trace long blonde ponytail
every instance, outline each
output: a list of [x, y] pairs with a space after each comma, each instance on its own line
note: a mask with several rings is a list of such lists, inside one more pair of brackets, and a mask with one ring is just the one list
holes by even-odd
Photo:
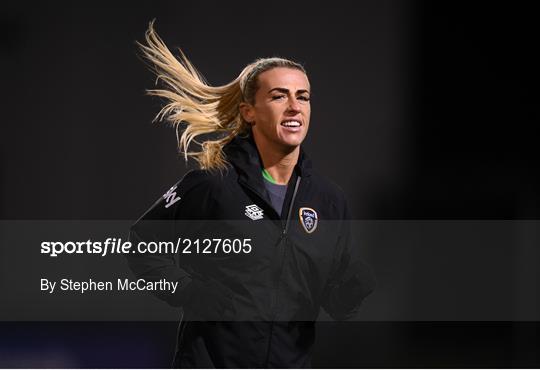
[[[137, 42], [145, 59], [147, 60], [157, 77], [156, 84], [160, 82], [164, 84], [163, 88], [147, 90], [147, 94], [165, 99], [166, 103], [154, 118], [158, 121], [168, 121], [176, 128], [179, 148], [186, 160], [190, 157], [194, 158], [202, 169], [219, 170], [226, 168], [227, 162], [222, 148], [236, 136], [249, 131], [249, 124], [243, 120], [239, 110], [239, 104], [244, 101], [253, 104], [257, 85], [257, 76], [264, 71], [277, 67], [288, 67], [306, 71], [300, 64], [281, 58], [267, 58], [259, 59], [245, 67], [238, 77], [230, 83], [220, 86], [210, 86], [179, 48], [180, 55], [178, 59], [172, 54], [163, 41], [155, 32], [152, 20], [145, 35], [146, 45]], [[203, 135], [216, 136], [202, 141], [196, 139]], [[198, 146], [199, 150], [188, 150], [193, 142]]]

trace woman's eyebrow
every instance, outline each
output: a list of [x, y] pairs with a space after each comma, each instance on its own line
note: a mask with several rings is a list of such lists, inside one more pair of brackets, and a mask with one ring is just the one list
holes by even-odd
[[[276, 91], [287, 94], [288, 92], [289, 94], [289, 89], [284, 88], [280, 87], [276, 87], [269, 90], [268, 93], [271, 93], [272, 91]], [[296, 91], [296, 95], [297, 94], [309, 93], [309, 90], [303, 89], [299, 89], [301, 90]]]

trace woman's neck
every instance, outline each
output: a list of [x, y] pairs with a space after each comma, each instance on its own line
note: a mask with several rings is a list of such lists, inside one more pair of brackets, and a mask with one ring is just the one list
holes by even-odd
[[299, 146], [290, 151], [281, 152], [269, 147], [270, 146], [263, 145], [257, 146], [264, 167], [268, 172], [277, 184], [284, 185], [288, 183], [292, 175], [293, 170], [299, 159], [300, 148]]

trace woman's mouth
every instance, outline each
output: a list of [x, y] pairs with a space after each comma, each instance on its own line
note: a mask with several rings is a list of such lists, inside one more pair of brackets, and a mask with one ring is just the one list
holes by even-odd
[[288, 120], [281, 122], [281, 125], [287, 127], [299, 127], [301, 126], [301, 122], [297, 120]]
[[286, 120], [281, 122], [281, 126], [285, 128], [286, 131], [291, 132], [296, 132], [300, 131], [300, 126], [301, 128], [302, 124], [300, 121], [296, 120]]

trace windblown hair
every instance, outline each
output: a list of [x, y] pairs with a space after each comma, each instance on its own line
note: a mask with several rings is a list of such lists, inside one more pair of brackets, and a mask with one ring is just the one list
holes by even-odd
[[[155, 117], [154, 121], [167, 121], [176, 128], [179, 149], [187, 161], [189, 157], [194, 158], [201, 169], [222, 170], [226, 168], [227, 162], [222, 148], [237, 135], [247, 133], [251, 126], [242, 117], [239, 108], [240, 102], [255, 103], [255, 94], [258, 89], [258, 76], [263, 72], [278, 67], [292, 68], [307, 73], [301, 64], [286, 59], [273, 57], [258, 59], [244, 68], [237, 78], [223, 86], [210, 86], [179, 48], [180, 57], [176, 58], [155, 31], [152, 20], [145, 35], [146, 45], [137, 42], [144, 58], [148, 61], [151, 68], [157, 76], [156, 85], [161, 81], [164, 88], [146, 90], [149, 95], [156, 96], [164, 99], [166, 103]], [[192, 143], [196, 145], [195, 150], [191, 149]], [[208, 140], [207, 136], [215, 136]]]

